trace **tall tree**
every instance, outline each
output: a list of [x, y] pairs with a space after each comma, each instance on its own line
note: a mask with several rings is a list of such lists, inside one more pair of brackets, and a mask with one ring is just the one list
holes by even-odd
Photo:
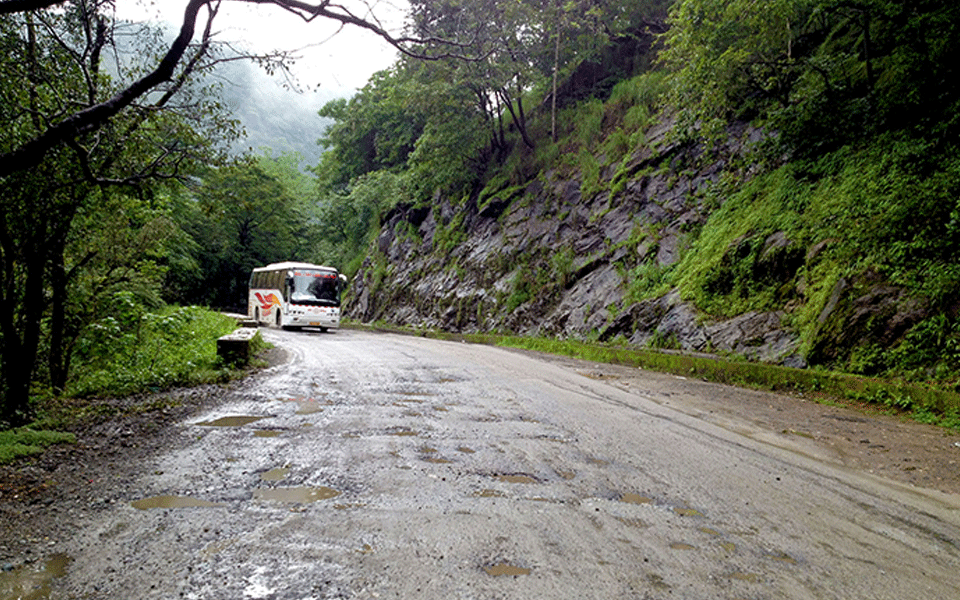
[[937, 124], [938, 138], [946, 140], [956, 131], [960, 52], [960, 5], [942, 0], [774, 0], [762, 3], [745, 0], [679, 0], [670, 12], [671, 29], [666, 37], [665, 63], [676, 72], [674, 104], [682, 107], [685, 124], [716, 132], [732, 116], [761, 117], [780, 131], [782, 141], [796, 151], [809, 154], [886, 129], [907, 127], [924, 122]]

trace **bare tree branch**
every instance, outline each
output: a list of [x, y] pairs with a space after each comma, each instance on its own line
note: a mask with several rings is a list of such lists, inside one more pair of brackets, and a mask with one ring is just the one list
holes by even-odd
[[0, 14], [12, 14], [45, 8], [63, 3], [64, 0], [0, 0]]

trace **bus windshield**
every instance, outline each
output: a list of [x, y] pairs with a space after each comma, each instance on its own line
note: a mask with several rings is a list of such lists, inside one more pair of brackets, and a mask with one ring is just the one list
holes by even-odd
[[323, 271], [311, 271], [297, 270], [289, 273], [288, 284], [290, 288], [290, 302], [295, 304], [310, 305], [341, 306], [339, 278], [335, 272]]

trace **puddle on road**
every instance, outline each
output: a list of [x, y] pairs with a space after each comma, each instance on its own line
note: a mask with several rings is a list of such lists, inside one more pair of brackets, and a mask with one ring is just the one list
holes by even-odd
[[369, 544], [363, 544], [362, 548], [358, 550], [357, 549], [357, 553], [365, 555], [374, 553], [374, 548]]
[[41, 600], [49, 598], [52, 580], [64, 576], [71, 559], [65, 554], [54, 554], [44, 562], [21, 566], [9, 571], [0, 572], [0, 599], [7, 600]]
[[239, 415], [240, 416], [231, 416], [223, 417], [210, 421], [206, 421], [195, 423], [199, 426], [216, 427], [239, 427], [267, 418], [266, 416]]
[[254, 498], [260, 500], [265, 500], [286, 503], [296, 503], [301, 504], [314, 502], [333, 498], [340, 495], [339, 491], [326, 487], [293, 487], [289, 488], [259, 488], [254, 491]]
[[653, 503], [653, 500], [651, 498], [632, 493], [626, 493], [621, 495], [620, 502], [631, 504], [635, 504], [640, 505]]
[[461, 446], [457, 448], [457, 451], [467, 454], [474, 454], [475, 450], [465, 446]]
[[697, 548], [690, 544], [685, 543], [681, 542], [675, 542], [670, 544], [670, 548], [676, 550], [693, 550]]
[[691, 517], [704, 516], [700, 512], [694, 509], [688, 508], [684, 508], [674, 507], [674, 512], [680, 516]]
[[720, 532], [715, 530], [708, 527], [700, 527], [699, 530], [704, 533], [709, 535], [716, 536], [721, 536]]
[[221, 503], [217, 503], [191, 497], [183, 496], [161, 495], [131, 502], [131, 506], [140, 510], [197, 507], [214, 507], [225, 506]]
[[272, 438], [280, 436], [284, 432], [277, 430], [258, 430], [254, 432], [254, 437], [261, 438]]
[[484, 567], [484, 571], [489, 575], [496, 577], [505, 576], [515, 576], [529, 575], [532, 569], [519, 567], [505, 563], [501, 563], [499, 564]]
[[767, 556], [776, 561], [789, 564], [797, 564], [797, 560], [785, 553], [781, 552], [771, 554]]
[[288, 476], [290, 469], [288, 468], [275, 468], [261, 473], [261, 480], [266, 481], [278, 481], [282, 480]]
[[396, 430], [388, 432], [387, 431], [387, 435], [390, 435], [404, 437], [414, 437], [419, 435], [419, 432], [407, 429], [399, 429], [401, 430]]
[[528, 475], [520, 474], [511, 474], [509, 475], [498, 475], [496, 478], [501, 481], [508, 483], [521, 483], [525, 484], [530, 483], [539, 483], [539, 481], [533, 477]]
[[425, 462], [436, 464], [448, 464], [452, 462], [451, 460], [440, 457], [431, 457], [429, 458], [425, 458], [424, 461]]
[[295, 412], [296, 415], [308, 415], [322, 412], [324, 409], [317, 401], [297, 401], [298, 408]]

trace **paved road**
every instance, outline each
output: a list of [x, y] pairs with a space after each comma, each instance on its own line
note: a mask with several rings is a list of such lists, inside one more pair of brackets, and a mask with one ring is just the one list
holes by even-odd
[[75, 558], [59, 589], [68, 597], [240, 599], [244, 598], [561, 599], [960, 599], [960, 498], [927, 495], [888, 485], [734, 433], [560, 365], [505, 349], [349, 330], [326, 334], [267, 330], [267, 339], [290, 352], [290, 362], [267, 370], [216, 410], [180, 425], [184, 446], [144, 466], [144, 475], [126, 502], [77, 537], [68, 553]]

